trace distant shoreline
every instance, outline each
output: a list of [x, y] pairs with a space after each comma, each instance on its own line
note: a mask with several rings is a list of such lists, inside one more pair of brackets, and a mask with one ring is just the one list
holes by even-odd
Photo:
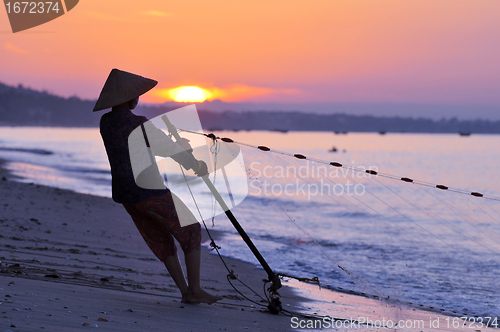
[[[363, 109], [356, 114], [345, 109], [346, 105], [332, 106], [332, 113], [310, 113], [288, 110], [277, 110], [276, 105], [267, 109], [252, 110], [243, 104], [234, 104], [214, 101], [196, 104], [202, 126], [207, 131], [230, 130], [261, 130], [282, 132], [293, 131], [348, 132], [405, 133], [451, 133], [467, 135], [472, 134], [500, 134], [500, 120], [461, 120], [454, 118], [431, 119], [430, 116], [418, 118], [408, 116], [402, 111], [412, 105], [375, 105], [370, 113], [367, 105], [350, 105]], [[100, 117], [104, 112], [92, 112], [95, 101], [78, 99], [77, 97], [65, 98], [19, 86], [13, 87], [0, 83], [0, 126], [21, 126], [94, 128], [99, 126]], [[157, 106], [140, 104], [135, 113], [151, 118], [186, 105], [182, 103], [167, 103]], [[401, 116], [385, 116], [383, 107], [390, 109]], [[440, 107], [434, 105], [428, 105], [427, 113]], [[376, 112], [380, 108], [379, 115], [361, 115]], [[424, 110], [426, 105], [412, 106]], [[416, 111], [408, 114], [420, 114]]]
[[[261, 131], [266, 132], [276, 132], [285, 134], [289, 132], [306, 132], [331, 133], [337, 135], [346, 135], [350, 133], [361, 134], [377, 134], [381, 135], [402, 134], [440, 134], [457, 135], [465, 137], [473, 135], [496, 135], [500, 134], [500, 126], [497, 130], [477, 132], [471, 131], [391, 131], [383, 130], [379, 131], [375, 130], [348, 130], [342, 131], [303, 129], [263, 129], [259, 128], [247, 129], [221, 128], [207, 128], [203, 126], [204, 132], [238, 132], [242, 131], [251, 132], [257, 132]], [[92, 129], [98, 129], [98, 126], [86, 126], [70, 125], [64, 126], [47, 124], [41, 125], [25, 124], [10, 124], [0, 123], [0, 128], [32, 127], [35, 128], [76, 128], [83, 129], [87, 128]]]

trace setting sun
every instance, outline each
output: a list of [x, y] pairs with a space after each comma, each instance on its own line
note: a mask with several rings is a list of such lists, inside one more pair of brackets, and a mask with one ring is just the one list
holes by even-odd
[[175, 88], [168, 91], [169, 96], [176, 102], [202, 102], [211, 97], [213, 95], [209, 91], [195, 86], [180, 86], [182, 87]]

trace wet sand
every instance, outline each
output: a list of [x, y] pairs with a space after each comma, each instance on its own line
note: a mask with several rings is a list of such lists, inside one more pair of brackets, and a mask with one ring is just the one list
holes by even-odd
[[[10, 174], [0, 168], [0, 328], [4, 331], [73, 331], [92, 328], [108, 331], [294, 331], [312, 324], [302, 317], [296, 317], [294, 325], [289, 314], [272, 315], [266, 309], [244, 299], [232, 289], [226, 279], [227, 273], [219, 258], [202, 248], [202, 287], [213, 294], [224, 297], [220, 302], [210, 305], [181, 303], [181, 295], [163, 266], [149, 250], [123, 207], [109, 199], [33, 184], [15, 182]], [[332, 292], [309, 284], [284, 280], [284, 285], [280, 292], [285, 309], [346, 319], [352, 318], [358, 322], [360, 317], [371, 319], [421, 319], [426, 322], [423, 328], [399, 328], [406, 331], [470, 331], [470, 328], [458, 329], [446, 327], [446, 317], [437, 311], [419, 309], [342, 292]], [[267, 277], [263, 270], [251, 264], [226, 258], [228, 264], [242, 280], [262, 295], [262, 280]], [[335, 330], [360, 329], [373, 332], [380, 329], [369, 325], [344, 325]], [[440, 318], [439, 328], [430, 328], [430, 318]], [[244, 292], [253, 299], [259, 300], [248, 291]], [[306, 297], [316, 299], [306, 303]], [[223, 235], [212, 230], [216, 237]]]

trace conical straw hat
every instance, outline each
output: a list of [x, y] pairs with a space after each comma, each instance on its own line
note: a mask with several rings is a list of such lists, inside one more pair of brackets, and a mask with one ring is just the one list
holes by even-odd
[[157, 81], [127, 72], [116, 69], [113, 69], [110, 73], [107, 79], [93, 110], [94, 112], [113, 107], [134, 99], [147, 92], [157, 85]]

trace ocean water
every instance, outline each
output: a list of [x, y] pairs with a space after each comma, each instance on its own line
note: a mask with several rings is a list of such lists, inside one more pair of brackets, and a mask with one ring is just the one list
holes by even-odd
[[[500, 316], [500, 298], [497, 279], [500, 274], [500, 175], [497, 171], [500, 157], [496, 152], [500, 137], [493, 135], [472, 135], [468, 137], [445, 134], [344, 134], [305, 132], [216, 132], [218, 136], [253, 145], [264, 145], [272, 148], [271, 153], [241, 145], [248, 177], [248, 197], [232, 211], [273, 269], [296, 277], [319, 278], [323, 286], [338, 290], [347, 290], [394, 299], [418, 307], [443, 309], [481, 317]], [[111, 178], [107, 159], [98, 129], [11, 127], [1, 127], [0, 132], [0, 158], [8, 161], [5, 166], [23, 182], [32, 182], [101, 196], [110, 197]], [[255, 259], [224, 216], [217, 216], [206, 224], [228, 234], [219, 241], [222, 254], [255, 263]], [[343, 168], [328, 166], [332, 160], [344, 164]], [[413, 178], [417, 183], [401, 182], [400, 177]], [[480, 192], [486, 196], [482, 198], [472, 196], [469, 192]], [[306, 160], [294, 158], [296, 152], [307, 156]], [[451, 190], [435, 189], [436, 184], [445, 185]], [[367, 174], [366, 169], [379, 171], [379, 175]]]
[[110, 168], [98, 129], [82, 128], [77, 129], [36, 127], [0, 127], [0, 158], [9, 161], [5, 167], [12, 171], [14, 175], [21, 177], [19, 180], [23, 182], [30, 182], [106, 197], [111, 197], [111, 179]]

